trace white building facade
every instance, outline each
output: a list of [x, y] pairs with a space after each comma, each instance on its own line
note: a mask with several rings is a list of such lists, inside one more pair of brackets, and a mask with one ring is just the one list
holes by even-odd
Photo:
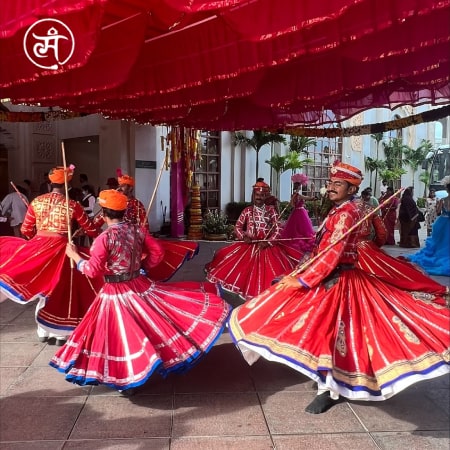
[[[135, 194], [146, 206], [153, 197], [149, 217], [151, 231], [159, 231], [164, 219], [169, 220], [174, 212], [170, 211], [171, 199], [174, 194], [169, 171], [162, 169], [166, 156], [162, 142], [168, 131], [166, 127], [136, 124], [128, 121], [108, 120], [97, 114], [70, 119], [40, 122], [0, 122], [0, 169], [2, 194], [6, 196], [9, 180], [20, 185], [25, 178], [31, 180], [35, 191], [43, 180], [44, 173], [54, 166], [62, 163], [61, 142], [64, 142], [66, 161], [76, 166], [76, 174], [73, 181], [74, 186], [79, 187], [78, 176], [82, 172], [88, 175], [89, 183], [98, 189], [106, 189], [106, 179], [116, 176], [117, 168], [135, 177], [136, 183]], [[202, 202], [212, 202], [201, 206], [224, 209], [228, 202], [250, 201], [252, 185], [256, 182], [256, 153], [253, 149], [233, 145], [233, 132], [211, 132], [211, 140], [206, 133], [202, 134], [200, 147], [205, 153], [202, 162], [195, 163], [199, 172], [194, 174], [194, 179], [204, 191]], [[329, 166], [336, 158], [365, 170], [365, 157], [384, 158], [382, 144], [377, 148], [377, 142], [369, 134], [343, 138], [314, 138], [317, 144], [308, 148], [308, 157], [314, 160], [310, 168], [304, 170], [315, 184], [314, 191], [318, 192], [326, 177]], [[423, 123], [384, 134], [383, 141], [388, 142], [391, 137], [400, 137], [406, 145], [416, 149], [424, 139], [430, 141], [434, 149], [449, 145], [450, 125], [448, 117], [436, 122]], [[368, 110], [342, 123], [341, 128], [385, 122], [430, 110], [429, 105], [415, 108], [403, 107], [392, 111], [385, 109]], [[275, 184], [276, 174], [266, 162], [274, 154], [285, 155], [289, 150], [289, 143], [262, 146], [259, 155], [259, 177], [263, 177], [269, 184]], [[401, 186], [417, 185], [416, 197], [422, 195], [424, 186], [419, 180], [421, 168], [413, 175], [411, 170], [405, 165], [406, 174], [402, 176]], [[289, 200], [291, 193], [290, 170], [280, 175], [278, 197], [283, 201]], [[362, 188], [369, 186], [369, 174], [366, 173]], [[12, 105], [7, 105], [11, 111], [23, 109]], [[376, 195], [382, 180], [377, 180]], [[154, 195], [154, 187], [159, 179], [159, 185]]]

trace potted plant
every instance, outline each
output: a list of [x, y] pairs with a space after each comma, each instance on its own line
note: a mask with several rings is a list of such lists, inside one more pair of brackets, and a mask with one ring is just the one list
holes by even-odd
[[229, 227], [227, 215], [219, 210], [208, 210], [204, 216], [202, 226], [204, 234], [204, 238], [208, 240], [226, 240], [228, 237]]

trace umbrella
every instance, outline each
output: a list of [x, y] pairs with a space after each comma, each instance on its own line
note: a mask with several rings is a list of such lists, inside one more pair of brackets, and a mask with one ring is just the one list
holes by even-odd
[[436, 198], [440, 200], [445, 198], [448, 197], [448, 192], [445, 190], [438, 190], [440, 191], [436, 191], [435, 194]]

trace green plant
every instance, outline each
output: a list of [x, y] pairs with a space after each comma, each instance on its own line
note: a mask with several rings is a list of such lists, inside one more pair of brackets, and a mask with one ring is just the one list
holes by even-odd
[[254, 148], [256, 152], [256, 175], [255, 179], [259, 178], [259, 152], [262, 147], [268, 144], [273, 143], [285, 143], [286, 141], [285, 137], [280, 134], [276, 133], [272, 133], [261, 130], [253, 130], [253, 136], [249, 138], [240, 132], [235, 133], [234, 138], [234, 145], [243, 145]]
[[416, 203], [419, 208], [425, 208], [426, 204], [426, 199], [421, 197], [419, 199], [418, 197]]
[[228, 234], [229, 230], [228, 218], [226, 214], [218, 210], [208, 210], [204, 216], [202, 225], [202, 229], [209, 234]]

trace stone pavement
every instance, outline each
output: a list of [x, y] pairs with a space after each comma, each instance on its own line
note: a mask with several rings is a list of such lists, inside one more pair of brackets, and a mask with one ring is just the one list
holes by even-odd
[[[100, 449], [141, 450], [269, 450], [334, 449], [356, 450], [376, 449], [397, 450], [449, 449], [449, 397], [450, 377], [446, 376], [417, 384], [385, 402], [342, 402], [321, 416], [306, 414], [303, 409], [315, 396], [314, 382], [283, 365], [260, 360], [252, 368], [246, 364], [225, 333], [202, 362], [185, 375], [173, 375], [164, 380], [155, 375], [130, 399], [104, 387], [81, 387], [67, 383], [62, 375], [47, 365], [56, 347], [37, 341], [34, 318], [34, 305], [23, 306], [7, 301], [0, 305], [0, 449], [5, 450], [55, 450], [60, 449], [95, 450]], [[225, 244], [201, 241], [199, 254], [180, 269], [173, 280], [204, 280], [203, 265], [212, 258], [214, 250]], [[412, 251], [396, 247], [384, 247], [395, 256]], [[444, 284], [450, 285], [449, 277], [434, 277]], [[228, 301], [238, 303], [236, 297]]]

